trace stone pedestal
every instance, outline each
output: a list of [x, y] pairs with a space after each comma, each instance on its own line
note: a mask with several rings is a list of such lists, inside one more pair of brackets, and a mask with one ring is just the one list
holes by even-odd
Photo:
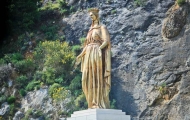
[[130, 117], [130, 115], [125, 115], [125, 112], [122, 112], [122, 110], [112, 109], [86, 109], [88, 110], [75, 111], [72, 115], [71, 113], [71, 117], [66, 119], [69, 120], [128, 120], [132, 119]]

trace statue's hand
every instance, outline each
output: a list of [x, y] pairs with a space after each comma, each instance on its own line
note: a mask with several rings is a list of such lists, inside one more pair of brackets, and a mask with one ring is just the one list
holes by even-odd
[[83, 57], [80, 55], [78, 55], [76, 59], [77, 60], [79, 60]]
[[102, 52], [100, 48], [99, 48], [98, 52], [100, 57], [102, 56]]

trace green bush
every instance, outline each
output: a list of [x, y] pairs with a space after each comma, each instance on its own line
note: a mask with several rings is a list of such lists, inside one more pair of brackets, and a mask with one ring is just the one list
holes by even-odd
[[32, 115], [33, 108], [32, 110], [31, 108], [27, 110], [25, 115], [24, 118], [20, 119], [23, 120], [29, 120], [29, 116]]
[[26, 87], [26, 90], [29, 91], [30, 91], [34, 90], [36, 86], [40, 86], [40, 81], [33, 81], [35, 80], [31, 81]]
[[110, 108], [112, 109], [116, 109], [116, 100], [114, 98], [110, 103]]
[[143, 6], [147, 0], [136, 0], [134, 1], [136, 6]]
[[8, 21], [9, 25], [8, 27], [12, 28], [7, 30], [13, 32], [17, 31], [16, 32], [23, 30], [30, 30], [32, 29], [34, 24], [39, 20], [39, 13], [37, 3], [38, 0], [12, 0], [7, 2], [8, 14], [9, 12]]
[[177, 0], [177, 4], [180, 6], [182, 6], [184, 4], [185, 4], [186, 1], [184, 0]]
[[58, 77], [60, 78], [55, 79], [55, 82], [60, 84], [64, 82], [62, 81], [64, 81], [62, 77]]
[[55, 84], [51, 85], [48, 91], [48, 93], [51, 97], [53, 95], [53, 91], [58, 88], [62, 86], [61, 85], [57, 83], [53, 83]]
[[76, 45], [72, 46], [72, 51], [76, 53], [78, 55], [81, 50], [81, 46], [79, 45]]
[[5, 60], [4, 59], [0, 59], [0, 65], [1, 65], [5, 64]]
[[40, 59], [45, 63], [40, 67], [47, 69], [54, 69], [55, 72], [54, 73], [56, 78], [64, 74], [66, 75], [71, 68], [73, 63], [75, 53], [74, 55], [74, 53], [69, 45], [65, 42], [61, 42], [57, 40], [58, 41], [46, 41], [39, 44], [41, 45], [37, 46], [41, 48], [40, 49], [36, 49], [38, 50], [42, 49], [43, 51], [41, 52], [35, 52], [35, 59], [37, 62], [38, 60], [36, 56], [43, 56]]
[[19, 61], [24, 59], [24, 58], [21, 53], [13, 53], [11, 54], [5, 54], [4, 58], [3, 59], [8, 62], [10, 62], [14, 64]]
[[25, 90], [24, 89], [20, 89], [19, 92], [22, 97], [23, 97], [27, 94]]
[[81, 37], [83, 38], [79, 38], [81, 44], [85, 44], [84, 43], [86, 39], [85, 37]]
[[0, 98], [0, 104], [6, 101], [6, 99], [7, 99], [5, 95], [1, 95]]
[[70, 89], [73, 90], [77, 89], [81, 89], [81, 85], [82, 87], [81, 82], [81, 77], [82, 76], [79, 75], [75, 76], [75, 77], [71, 82], [69, 86]]
[[19, 71], [19, 72], [24, 74], [28, 72], [33, 72], [35, 69], [35, 65], [32, 59], [23, 59], [25, 60], [18, 61], [14, 64], [15, 66]]
[[9, 96], [11, 97], [8, 97], [7, 102], [10, 104], [14, 103], [16, 100], [17, 99], [13, 96]]
[[82, 94], [78, 96], [74, 102], [76, 107], [79, 109], [82, 109], [87, 108], [87, 102], [84, 94]]
[[18, 87], [25, 87], [26, 86], [28, 82], [28, 78], [26, 76], [22, 75], [16, 78], [16, 84], [20, 86]]
[[42, 72], [42, 81], [48, 84], [49, 84], [49, 85], [54, 83], [56, 70], [54, 68], [48, 67], [43, 71]]
[[57, 39], [56, 36], [55, 36], [58, 29], [58, 26], [53, 24], [54, 25], [49, 24], [51, 25], [42, 25], [40, 28], [41, 31], [44, 32], [45, 36], [45, 38], [49, 40], [53, 40]]
[[14, 115], [15, 111], [15, 105], [16, 104], [12, 103], [10, 105], [10, 114], [13, 115]]

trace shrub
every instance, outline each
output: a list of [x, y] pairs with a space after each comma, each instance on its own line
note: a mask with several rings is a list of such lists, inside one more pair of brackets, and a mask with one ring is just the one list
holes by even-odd
[[134, 1], [136, 6], [143, 6], [147, 0], [136, 0]]
[[185, 4], [186, 1], [184, 0], [177, 0], [177, 4], [180, 6], [182, 6], [184, 4]]
[[13, 115], [14, 115], [15, 111], [15, 105], [16, 104], [12, 103], [10, 105], [10, 114]]
[[117, 11], [115, 10], [117, 9], [113, 10], [112, 9], [111, 14], [115, 14]]
[[26, 90], [29, 91], [30, 91], [34, 90], [37, 85], [40, 85], [40, 81], [33, 81], [35, 80], [31, 81], [26, 87]]
[[5, 60], [4, 59], [0, 59], [0, 65], [1, 65], [5, 64]]
[[76, 53], [76, 54], [80, 54], [79, 53], [81, 50], [81, 46], [79, 45], [76, 45], [72, 46], [72, 51]]
[[87, 102], [84, 94], [82, 94], [78, 96], [74, 102], [76, 107], [79, 109], [82, 109], [87, 108]]
[[35, 69], [35, 65], [32, 59], [24, 59], [26, 60], [17, 61], [15, 64], [15, 66], [19, 71], [20, 72], [24, 74], [28, 72], [33, 72]]
[[5, 95], [1, 95], [0, 98], [0, 104], [6, 101], [6, 99], [7, 99]]
[[22, 75], [16, 78], [16, 84], [20, 85], [18, 86], [21, 87], [25, 87], [26, 86], [28, 82], [28, 78], [26, 76]]
[[68, 91], [63, 87], [57, 87], [59, 88], [55, 88], [53, 89], [52, 98], [56, 101], [60, 101], [64, 100], [67, 96], [68, 95]]
[[62, 77], [58, 77], [60, 78], [55, 79], [55, 82], [60, 84], [64, 82], [62, 81], [64, 81]]
[[49, 84], [49, 85], [54, 83], [55, 77], [55, 72], [56, 72], [54, 68], [48, 67], [43, 71], [42, 72], [42, 81], [43, 81], [48, 84]]
[[110, 108], [112, 109], [116, 109], [116, 100], [114, 98], [110, 103]]
[[83, 38], [79, 38], [81, 44], [85, 44], [84, 43], [86, 39], [85, 37], [81, 37]]
[[[55, 70], [57, 72], [53, 73], [56, 75], [54, 76], [59, 76], [63, 74], [68, 74], [68, 71], [71, 69], [73, 60], [74, 60], [74, 52], [72, 51], [70, 46], [65, 42], [61, 42], [57, 40], [58, 41], [47, 41], [43, 42], [38, 46], [44, 51], [42, 52], [37, 53], [36, 51], [35, 56], [38, 56], [39, 53], [43, 58], [40, 58], [44, 61], [44, 65], [42, 65], [46, 68], [51, 68]], [[43, 55], [40, 54], [45, 54]]]
[[23, 97], [27, 94], [25, 90], [24, 89], [20, 89], [19, 92], [22, 97]]
[[45, 36], [46, 39], [51, 40], [57, 39], [55, 36], [56, 33], [58, 29], [58, 26], [53, 24], [54, 25], [49, 24], [51, 25], [42, 25], [40, 28], [41, 31], [44, 32]]
[[60, 87], [61, 87], [61, 85], [57, 83], [53, 83], [55, 84], [51, 85], [48, 91], [49, 95], [52, 96], [53, 94], [54, 89], [56, 89]]
[[75, 76], [75, 77], [71, 82], [69, 86], [70, 89], [73, 90], [77, 89], [81, 89], [81, 85], [82, 87], [81, 82], [81, 77], [82, 76], [79, 75]]
[[16, 99], [14, 96], [10, 96], [9, 98], [8, 96], [7, 102], [10, 104], [14, 103]]

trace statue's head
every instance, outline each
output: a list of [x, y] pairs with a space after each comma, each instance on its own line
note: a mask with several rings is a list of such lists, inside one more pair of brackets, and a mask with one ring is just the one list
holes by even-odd
[[99, 22], [99, 9], [97, 8], [90, 8], [88, 11], [89, 14], [92, 20], [92, 27], [94, 22], [95, 21], [97, 20], [98, 24]]

